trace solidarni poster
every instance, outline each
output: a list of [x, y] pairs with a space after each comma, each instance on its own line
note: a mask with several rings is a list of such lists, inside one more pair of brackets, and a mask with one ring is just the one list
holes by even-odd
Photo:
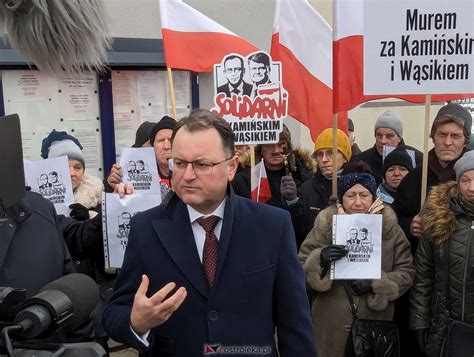
[[25, 173], [25, 178], [28, 186], [30, 186], [32, 191], [40, 194], [49, 201], [54, 204], [57, 213], [69, 216], [70, 210], [69, 205], [74, 203], [74, 199], [67, 155], [59, 157], [36, 161], [24, 161]]
[[158, 172], [154, 150], [151, 146], [146, 148], [124, 148], [121, 155], [120, 164], [122, 168], [122, 181], [127, 183], [127, 181], [132, 183], [135, 191], [138, 193], [155, 194], [161, 192], [160, 185], [160, 178]]
[[161, 194], [147, 194], [143, 195], [139, 194], [127, 195], [121, 199], [118, 194], [110, 193], [103, 193], [102, 211], [103, 217], [103, 227], [104, 255], [106, 268], [121, 268], [124, 258], [125, 250], [127, 246], [131, 220], [133, 216], [139, 212], [155, 207], [161, 203]]
[[378, 214], [350, 214], [346, 215], [333, 215], [333, 244], [345, 245], [349, 251], [346, 256], [332, 263], [331, 267], [330, 278], [334, 280], [343, 279], [381, 279], [381, 253], [382, 231], [382, 215]]

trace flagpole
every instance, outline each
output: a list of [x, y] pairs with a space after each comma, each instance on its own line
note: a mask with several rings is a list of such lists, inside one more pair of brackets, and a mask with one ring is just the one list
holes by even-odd
[[[251, 164], [250, 170], [251, 174], [253, 172], [255, 165], [255, 145], [250, 145], [250, 151], [249, 149], [250, 159], [250, 166]], [[258, 181], [257, 190], [257, 197], [256, 201], [258, 202], [259, 196], [260, 182], [259, 183]], [[260, 178], [259, 176], [258, 180], [260, 181]]]
[[167, 71], [168, 75], [169, 86], [171, 98], [172, 110], [173, 118], [176, 120], [178, 120], [176, 110], [176, 103], [175, 96], [173, 79], [172, 74], [172, 69], [169, 67], [167, 67]]
[[[334, 74], [334, 53], [333, 56], [332, 70], [333, 82], [333, 115], [332, 119], [333, 133], [333, 138], [332, 157], [333, 163], [332, 186], [332, 196], [337, 198], [337, 123], [338, 125], [337, 118], [337, 113], [334, 109], [334, 85], [335, 81]], [[334, 0], [332, 5], [333, 25], [332, 33], [333, 39], [333, 44], [336, 36], [334, 27], [337, 24], [336, 3], [337, 0]]]
[[422, 172], [422, 176], [421, 199], [421, 203], [420, 207], [422, 207], [425, 201], [427, 190], [427, 182], [428, 160], [428, 154], [429, 134], [428, 136], [429, 128], [430, 113], [431, 101], [431, 94], [427, 94], [425, 100], [425, 112], [424, 135], [423, 155]]
[[338, 114], [334, 112], [332, 120], [333, 128], [333, 138], [332, 155], [333, 165], [332, 184], [332, 194], [335, 198], [337, 195], [337, 131], [338, 127], [337, 118]]

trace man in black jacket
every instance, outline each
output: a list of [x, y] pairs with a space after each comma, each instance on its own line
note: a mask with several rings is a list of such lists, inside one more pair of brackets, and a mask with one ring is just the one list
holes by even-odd
[[[279, 136], [279, 142], [275, 144], [256, 145], [256, 163], [258, 163], [263, 159], [272, 197], [265, 203], [278, 207], [284, 207], [290, 204], [297, 199], [297, 188], [304, 182], [312, 178], [312, 164], [310, 155], [301, 150], [293, 150], [291, 139], [291, 135], [287, 127], [284, 124], [283, 129]], [[251, 171], [250, 167], [245, 167], [236, 175], [231, 183], [236, 194], [244, 197], [251, 198]]]
[[[472, 118], [471, 114], [466, 109], [459, 105], [451, 102], [440, 109], [432, 125], [430, 134], [434, 147], [428, 154], [428, 164], [427, 187], [429, 190], [432, 186], [455, 179], [454, 165], [464, 152], [469, 150], [468, 146], [471, 134]], [[421, 208], [421, 190], [422, 170], [421, 166], [416, 166], [404, 179], [398, 188], [393, 206], [396, 212], [401, 226], [411, 243], [413, 253], [415, 252], [418, 239], [421, 235], [422, 231], [418, 214]]]
[[364, 151], [355, 157], [353, 158], [361, 160], [369, 164], [372, 170], [372, 173], [378, 185], [383, 182], [383, 154], [384, 146], [396, 147], [400, 145], [405, 145], [405, 148], [414, 151], [416, 166], [422, 165], [422, 153], [418, 150], [410, 146], [406, 146], [403, 139], [403, 124], [400, 117], [394, 112], [387, 110], [381, 115], [377, 119], [374, 127], [375, 143], [373, 147]]

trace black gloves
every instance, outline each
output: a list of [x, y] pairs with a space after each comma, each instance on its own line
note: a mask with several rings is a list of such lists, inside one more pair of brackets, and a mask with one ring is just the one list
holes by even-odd
[[323, 269], [323, 271], [327, 271], [327, 270], [330, 266], [330, 262], [338, 260], [347, 255], [348, 251], [345, 245], [329, 245], [321, 250], [320, 260], [320, 264]]
[[89, 209], [79, 203], [74, 203], [69, 206], [69, 208], [71, 208], [70, 216], [74, 219], [80, 221], [84, 221], [89, 219]]
[[425, 347], [428, 330], [429, 329], [419, 329], [421, 330], [416, 330], [414, 331], [416, 340], [416, 342], [419, 352], [425, 354]]
[[288, 175], [287, 176], [283, 176], [281, 179], [281, 183], [280, 190], [282, 198], [283, 198], [288, 201], [292, 201], [296, 199], [297, 197], [297, 189], [296, 184], [292, 177], [293, 176]]
[[355, 280], [351, 283], [350, 288], [353, 295], [362, 295], [366, 294], [371, 293], [373, 292], [372, 285], [372, 281], [370, 280]]

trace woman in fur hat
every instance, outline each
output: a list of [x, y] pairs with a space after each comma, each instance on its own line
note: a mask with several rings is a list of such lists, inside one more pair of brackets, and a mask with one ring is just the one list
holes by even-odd
[[312, 294], [312, 320], [317, 343], [318, 355], [335, 357], [344, 356], [345, 347], [353, 318], [345, 288], [345, 280], [331, 280], [328, 272], [331, 262], [343, 258], [348, 252], [345, 246], [332, 244], [332, 222], [334, 214], [352, 214], [359, 213], [383, 215], [382, 236], [382, 274], [380, 280], [355, 280], [348, 283], [361, 319], [392, 320], [394, 312], [394, 301], [411, 287], [414, 276], [414, 270], [409, 244], [402, 230], [398, 224], [396, 215], [390, 207], [384, 206], [380, 199], [376, 199], [377, 184], [372, 175], [367, 173], [367, 165], [359, 162], [348, 164], [338, 182], [338, 199], [340, 203], [334, 204], [321, 211], [316, 218], [315, 224], [300, 248], [299, 256], [305, 272], [307, 284]]
[[[419, 243], [415, 260], [416, 276], [410, 299], [410, 329], [415, 330], [419, 349], [428, 356], [440, 356], [440, 351], [447, 332], [448, 318], [465, 322], [474, 325], [474, 151], [468, 151], [457, 161], [454, 167], [457, 182], [453, 181], [433, 187], [430, 192], [421, 213], [423, 230], [423, 235]], [[448, 252], [446, 261], [444, 257], [444, 251]], [[446, 295], [446, 286], [450, 292]]]

